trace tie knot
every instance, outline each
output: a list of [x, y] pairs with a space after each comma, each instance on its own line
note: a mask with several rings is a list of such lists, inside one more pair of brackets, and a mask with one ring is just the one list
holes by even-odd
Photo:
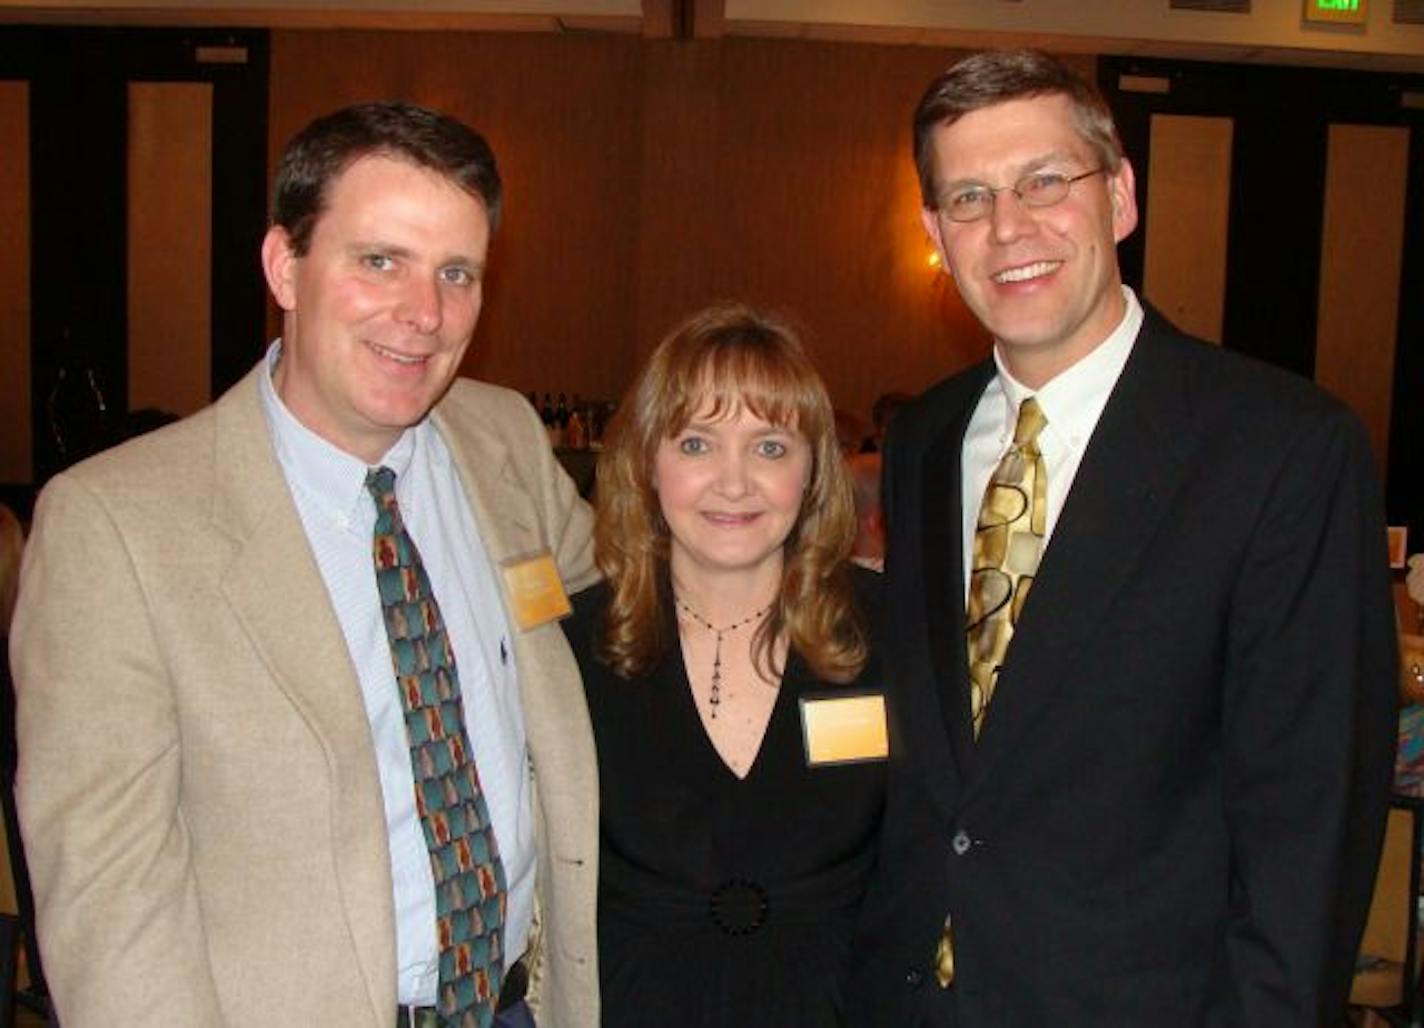
[[378, 507], [383, 506], [385, 500], [389, 497], [393, 497], [396, 477], [395, 472], [388, 467], [383, 466], [369, 470], [365, 480], [365, 486], [376, 502]]
[[1014, 435], [1014, 442], [1017, 447], [1024, 447], [1035, 443], [1040, 432], [1048, 422], [1035, 398], [1031, 397], [1024, 400], [1019, 408]]

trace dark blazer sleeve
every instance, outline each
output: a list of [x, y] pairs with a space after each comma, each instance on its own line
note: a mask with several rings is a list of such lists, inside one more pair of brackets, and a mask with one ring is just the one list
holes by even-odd
[[1389, 794], [1396, 731], [1395, 650], [1382, 514], [1373, 462], [1362, 426], [1342, 408], [1332, 407], [1298, 434], [1261, 513], [1237, 578], [1224, 664], [1222, 757], [1225, 807], [1232, 847], [1233, 915], [1226, 951], [1231, 987], [1226, 1024], [1270, 1025], [1334, 1023], [1346, 1000], [1358, 942], [1372, 891]]

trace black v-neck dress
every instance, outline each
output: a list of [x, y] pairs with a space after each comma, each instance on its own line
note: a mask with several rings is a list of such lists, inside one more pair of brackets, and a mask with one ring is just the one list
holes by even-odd
[[[841, 990], [852, 960], [851, 937], [883, 808], [884, 762], [807, 767], [799, 703], [803, 696], [836, 691], [881, 691], [874, 661], [853, 684], [819, 682], [795, 653], [790, 656], [760, 750], [743, 780], [727, 768], [704, 731], [690, 691], [680, 648], [675, 646], [654, 673], [636, 682], [622, 679], [592, 657], [593, 634], [600, 622], [608, 591], [600, 585], [574, 598], [575, 615], [564, 623], [583, 675], [598, 750], [601, 834], [598, 933], [604, 1028], [836, 1028], [844, 1023]], [[861, 601], [874, 584], [869, 572], [856, 575]]]

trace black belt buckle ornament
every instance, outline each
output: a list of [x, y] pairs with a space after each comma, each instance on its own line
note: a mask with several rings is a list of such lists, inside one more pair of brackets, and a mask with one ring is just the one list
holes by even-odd
[[719, 930], [728, 935], [739, 936], [752, 934], [765, 925], [769, 912], [769, 895], [766, 889], [757, 882], [733, 877], [715, 888], [709, 897], [709, 916]]

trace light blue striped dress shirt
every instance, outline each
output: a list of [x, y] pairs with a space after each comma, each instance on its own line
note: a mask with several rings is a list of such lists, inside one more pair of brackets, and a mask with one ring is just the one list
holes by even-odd
[[[280, 355], [280, 339], [268, 349], [261, 393], [278, 458], [339, 622], [360, 684], [372, 734], [388, 826], [397, 928], [398, 998], [401, 1005], [434, 1005], [438, 975], [434, 890], [429, 858], [415, 807], [413, 779], [402, 708], [396, 687], [371, 556], [375, 507], [363, 484], [369, 466], [320, 438], [298, 422], [276, 394], [270, 375]], [[510, 628], [503, 607], [498, 578], [481, 541], [456, 467], [435, 425], [428, 418], [405, 433], [380, 462], [397, 473], [396, 493], [407, 528], [419, 549], [454, 646], [470, 738], [510, 888], [505, 945], [509, 962], [524, 952], [533, 913], [535, 850], [531, 781]]]

